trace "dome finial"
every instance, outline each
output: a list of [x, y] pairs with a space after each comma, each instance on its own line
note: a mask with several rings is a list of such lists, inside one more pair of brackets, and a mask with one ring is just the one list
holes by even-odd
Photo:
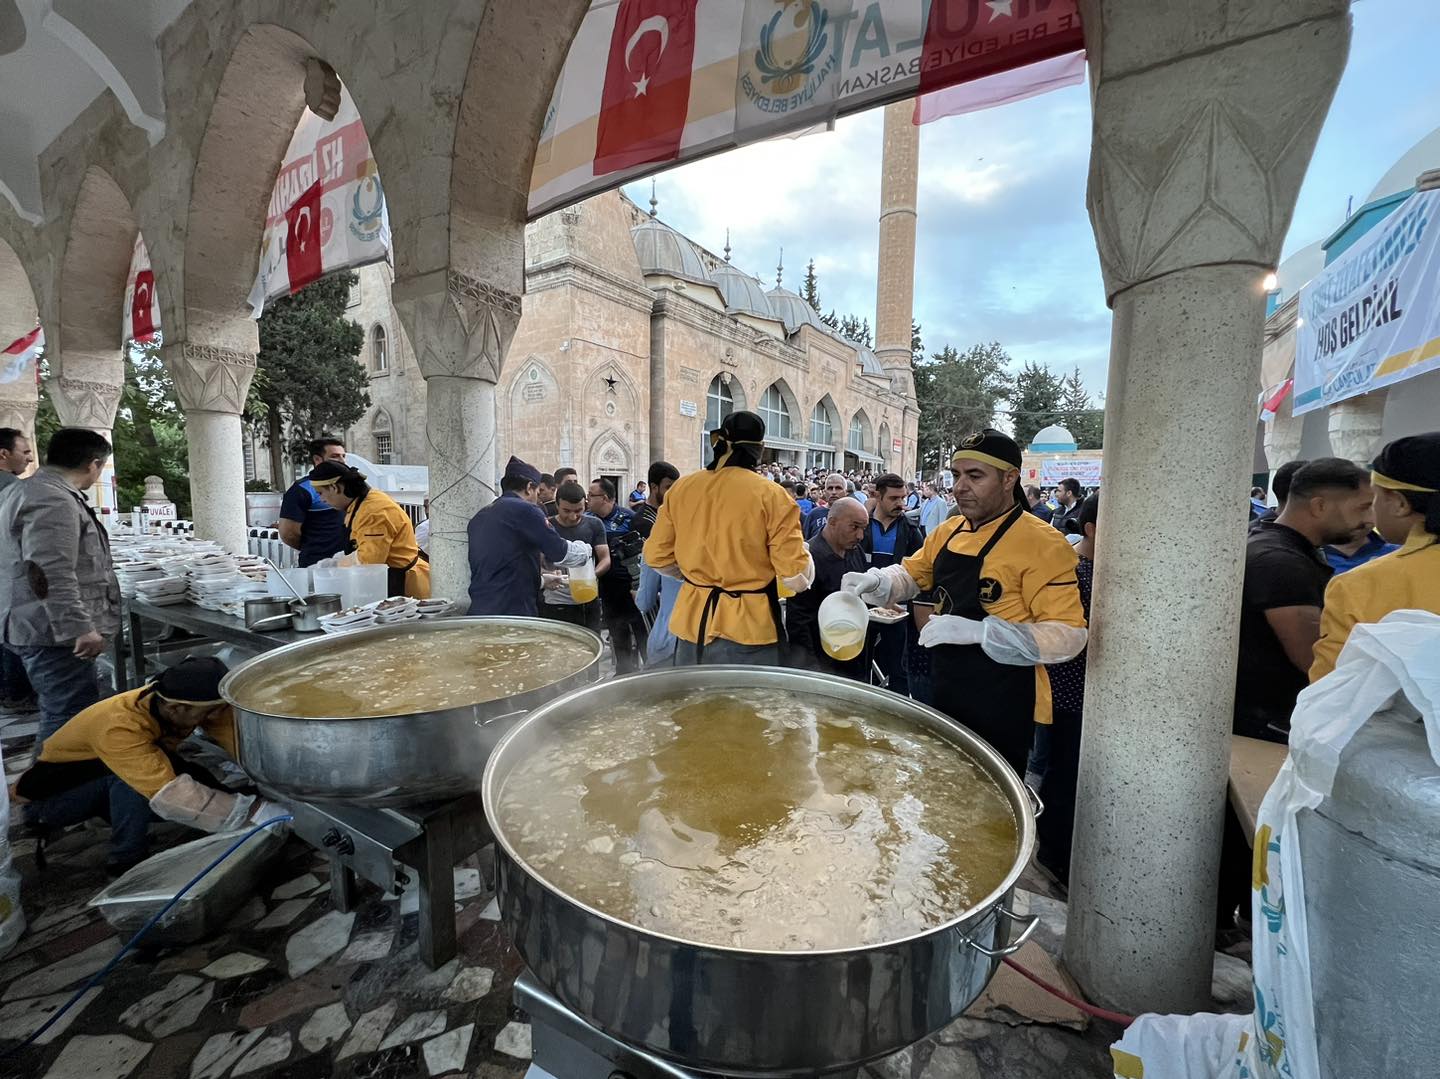
[[652, 176], [652, 189], [650, 201], [650, 217], [655, 218], [657, 214], [658, 201], [656, 195], [656, 181]]
[[781, 287], [783, 276], [783, 244], [779, 250], [779, 257], [777, 265], [776, 287]]
[[731, 260], [730, 231], [727, 227], [726, 232], [726, 240], [724, 248], [724, 261], [728, 264]]

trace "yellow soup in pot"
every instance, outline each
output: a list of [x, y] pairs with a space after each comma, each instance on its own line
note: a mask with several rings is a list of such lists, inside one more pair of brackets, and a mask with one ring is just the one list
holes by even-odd
[[506, 775], [498, 793], [498, 811], [505, 835], [530, 869], [571, 898], [640, 927], [693, 941], [756, 950], [848, 949], [898, 939], [949, 922], [1001, 886], [1018, 856], [1017, 821], [1001, 786], [962, 748], [906, 720], [864, 706], [765, 689], [705, 690], [634, 704], [570, 724]]

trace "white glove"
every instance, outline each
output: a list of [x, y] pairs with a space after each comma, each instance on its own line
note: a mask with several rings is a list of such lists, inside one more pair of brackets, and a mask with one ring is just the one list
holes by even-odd
[[812, 554], [806, 549], [806, 566], [799, 574], [782, 579], [781, 583], [793, 593], [797, 594], [807, 590], [812, 586], [815, 576], [815, 566]]
[[[290, 816], [290, 810], [284, 805], [261, 798], [257, 800], [254, 809], [244, 827], [253, 827], [280, 816]], [[292, 826], [289, 820], [270, 826], [269, 831], [281, 834], [287, 834]]]
[[590, 543], [583, 541], [567, 541], [568, 549], [566, 555], [559, 564], [565, 567], [580, 566], [585, 564], [587, 560], [593, 557], [594, 549]]
[[852, 592], [871, 606], [888, 607], [912, 598], [919, 593], [920, 587], [900, 563], [881, 568], [843, 574], [841, 581], [842, 590]]
[[256, 799], [251, 795], [234, 794], [205, 786], [188, 775], [180, 775], [161, 788], [150, 800], [150, 808], [161, 818], [209, 833], [228, 831], [241, 827], [248, 819]]
[[984, 621], [951, 615], [932, 615], [921, 630], [918, 637], [918, 645], [928, 648], [940, 645], [971, 645], [980, 644], [984, 637], [985, 625]]

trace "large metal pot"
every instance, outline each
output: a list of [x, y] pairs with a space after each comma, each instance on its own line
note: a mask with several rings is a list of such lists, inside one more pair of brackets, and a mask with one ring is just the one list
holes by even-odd
[[584, 628], [539, 618], [459, 618], [404, 624], [405, 633], [456, 633], [479, 624], [500, 624], [528, 628], [582, 643], [590, 650], [591, 659], [582, 669], [552, 684], [520, 694], [475, 705], [408, 714], [356, 719], [348, 717], [306, 718], [266, 714], [245, 707], [245, 684], [323, 653], [340, 652], [370, 638], [392, 634], [399, 626], [382, 626], [289, 645], [262, 654], [231, 671], [221, 683], [220, 693], [235, 709], [238, 762], [261, 788], [280, 798], [377, 806], [400, 806], [439, 801], [477, 790], [489, 753], [511, 725], [530, 709], [597, 679], [602, 648], [599, 637]]
[[[980, 994], [1004, 954], [1016, 949], [1035, 927], [1032, 918], [1014, 944], [1006, 946], [1012, 919], [1004, 905], [1035, 846], [1035, 806], [1022, 782], [989, 745], [930, 708], [872, 687], [833, 676], [773, 667], [677, 667], [619, 679], [580, 690], [532, 712], [511, 730], [491, 756], [482, 786], [485, 812], [496, 838], [500, 908], [515, 945], [540, 983], [569, 1008], [609, 1035], [697, 1070], [746, 1075], [799, 1075], [850, 1068], [915, 1042], [954, 1019]], [[1012, 869], [995, 891], [942, 926], [906, 939], [851, 950], [766, 952], [699, 944], [644, 929], [577, 902], [544, 880], [518, 857], [497, 811], [501, 786], [517, 763], [564, 736], [566, 725], [608, 710], [631, 711], [636, 704], [688, 690], [731, 688], [775, 688], [809, 699], [828, 697], [908, 720], [967, 750], [1000, 785], [1015, 815], [1020, 846]]]

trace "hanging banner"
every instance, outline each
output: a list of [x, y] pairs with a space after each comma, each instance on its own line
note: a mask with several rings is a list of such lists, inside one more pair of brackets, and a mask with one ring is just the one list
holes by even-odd
[[390, 229], [383, 190], [365, 129], [348, 90], [342, 87], [338, 113], [329, 122], [306, 109], [285, 154], [271, 198], [256, 280], [248, 300], [258, 320], [268, 299], [290, 294], [319, 277], [338, 270], [363, 266], [389, 257]]
[[1084, 487], [1095, 487], [1101, 484], [1103, 458], [1047, 458], [1041, 460], [1038, 483], [1043, 486], [1053, 486], [1068, 478], [1074, 478]]
[[143, 237], [137, 233], [133, 249], [122, 311], [122, 346], [132, 341], [143, 343], [152, 341], [160, 325], [154, 276]]
[[44, 349], [45, 342], [43, 328], [38, 326], [35, 329], [11, 342], [0, 354], [0, 385], [20, 381], [29, 371], [32, 379], [36, 377], [34, 373], [37, 361]]
[[[533, 167], [528, 210], [532, 218], [655, 170], [756, 141], [824, 125], [841, 116], [1076, 53], [1084, 45], [1076, 0], [681, 0], [593, 0], [568, 54], [544, 121]], [[1062, 72], [1041, 66], [1029, 81], [1022, 74], [1004, 87], [1003, 100], [1015, 100], [1071, 81], [1081, 59]]]
[[1440, 223], [1440, 190], [1415, 193], [1341, 255], [1300, 292], [1293, 412], [1298, 415], [1440, 368]]

